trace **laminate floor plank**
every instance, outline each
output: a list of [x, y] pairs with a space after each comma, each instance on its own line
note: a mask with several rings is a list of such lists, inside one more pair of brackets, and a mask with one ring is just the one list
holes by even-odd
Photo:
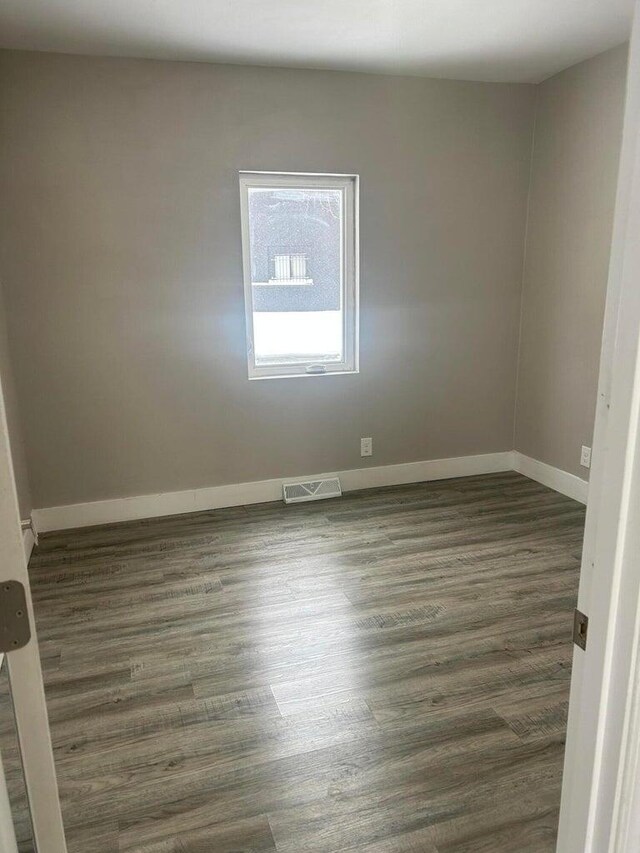
[[[515, 473], [505, 473], [347, 493], [340, 499], [285, 507], [279, 502], [44, 535], [31, 560], [30, 573], [69, 853], [472, 853], [552, 853], [555, 847], [572, 651], [570, 618], [576, 602], [585, 507]], [[7, 689], [0, 690], [0, 745], [10, 781], [19, 777], [19, 753], [12, 743]], [[16, 802], [23, 827], [25, 797]]]

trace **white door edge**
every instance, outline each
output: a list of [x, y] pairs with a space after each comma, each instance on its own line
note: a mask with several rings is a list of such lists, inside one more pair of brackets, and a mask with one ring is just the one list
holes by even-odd
[[25, 647], [11, 651], [6, 655], [18, 738], [22, 758], [26, 790], [30, 806], [35, 845], [38, 853], [66, 853], [66, 848], [43, 684], [41, 667], [15, 484], [2, 386], [0, 381], [0, 540], [2, 544], [2, 559], [0, 563], [0, 581], [13, 580], [21, 582], [25, 589], [32, 637]]
[[630, 51], [628, 84], [605, 317], [594, 438], [594, 459], [591, 473], [578, 607], [589, 616], [589, 633], [586, 652], [576, 649], [574, 657], [557, 853], [627, 853], [640, 847], [632, 842], [633, 820], [629, 820], [629, 803], [640, 803], [640, 782], [634, 774], [639, 766], [634, 762], [631, 732], [638, 696], [637, 645], [640, 628], [640, 537], [640, 466], [638, 440], [640, 409], [640, 366], [638, 361], [640, 328], [640, 134], [640, 20], [638, 2]]

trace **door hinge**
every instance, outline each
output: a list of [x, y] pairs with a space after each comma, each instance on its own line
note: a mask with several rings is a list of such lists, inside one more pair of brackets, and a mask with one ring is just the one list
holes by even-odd
[[0, 581], [0, 652], [7, 653], [23, 647], [29, 642], [31, 636], [25, 591], [24, 586], [18, 580]]
[[577, 609], [574, 612], [573, 642], [583, 650], [586, 650], [588, 626], [588, 617]]

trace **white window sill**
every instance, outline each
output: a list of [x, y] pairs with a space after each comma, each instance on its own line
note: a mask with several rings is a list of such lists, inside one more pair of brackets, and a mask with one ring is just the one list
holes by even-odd
[[251, 381], [257, 380], [274, 379], [307, 378], [323, 378], [334, 376], [354, 375], [359, 373], [359, 369], [346, 369], [332, 370], [321, 373], [308, 373], [304, 371], [293, 373], [252, 374], [247, 378]]
[[290, 279], [269, 279], [268, 281], [260, 282], [252, 282], [252, 286], [268, 287], [273, 286], [284, 286], [288, 287], [293, 286], [309, 286], [313, 285], [313, 279], [309, 278], [304, 278], [296, 279], [292, 278]]

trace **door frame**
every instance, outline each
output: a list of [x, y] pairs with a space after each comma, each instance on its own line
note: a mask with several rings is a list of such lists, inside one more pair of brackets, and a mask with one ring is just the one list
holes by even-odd
[[9, 580], [19, 581], [24, 586], [32, 638], [24, 647], [7, 652], [6, 657], [16, 725], [31, 816], [35, 846], [38, 853], [66, 853], [66, 847], [45, 697], [39, 651], [15, 483], [2, 385], [0, 377], [0, 541], [2, 545], [0, 564], [0, 583]]
[[593, 447], [593, 456], [585, 530], [578, 607], [590, 617], [586, 652], [576, 647], [574, 653], [557, 853], [626, 853], [640, 848], [640, 523], [640, 177], [640, 0], [636, 0], [636, 12], [630, 46], [626, 103], [604, 325]]

